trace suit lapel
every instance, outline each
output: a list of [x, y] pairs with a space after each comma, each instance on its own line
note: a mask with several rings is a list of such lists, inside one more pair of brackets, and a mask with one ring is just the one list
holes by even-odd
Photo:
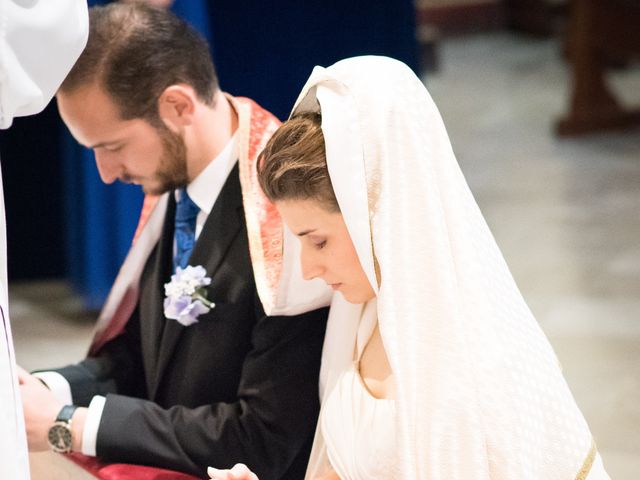
[[144, 290], [141, 297], [140, 314], [143, 320], [141, 324], [142, 333], [141, 337], [142, 351], [146, 365], [152, 367], [148, 370], [147, 387], [149, 392], [153, 392], [157, 386], [157, 368], [161, 350], [161, 343], [166, 322], [164, 315], [164, 284], [169, 280], [172, 268], [174, 219], [175, 215], [175, 199], [172, 193], [168, 200], [165, 219], [155, 253], [151, 258], [143, 274]]
[[[207, 219], [189, 260], [189, 265], [195, 266], [200, 265], [204, 267], [214, 283], [215, 281], [215, 274], [232, 242], [242, 228], [242, 197], [237, 164], [229, 175]], [[155, 383], [151, 399], [155, 395], [161, 379], [181, 336], [186, 328], [176, 321], [165, 319], [164, 326], [159, 344], [158, 363]], [[160, 302], [160, 315], [164, 320], [163, 307]], [[196, 328], [195, 324], [189, 328]]]
[[169, 193], [163, 195], [158, 199], [134, 244], [130, 250], [120, 270], [98, 319], [95, 330], [92, 344], [90, 350], [90, 355], [96, 355], [100, 348], [121, 333], [132, 314], [139, 299], [141, 275], [153, 250], [156, 246], [164, 225], [166, 217], [166, 210]]

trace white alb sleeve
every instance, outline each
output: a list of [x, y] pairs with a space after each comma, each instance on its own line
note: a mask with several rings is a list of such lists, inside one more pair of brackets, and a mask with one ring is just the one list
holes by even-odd
[[43, 371], [32, 374], [36, 377], [42, 380], [53, 393], [57, 399], [64, 403], [64, 405], [69, 405], [73, 403], [72, 395], [70, 385], [66, 378], [57, 372], [49, 371]]

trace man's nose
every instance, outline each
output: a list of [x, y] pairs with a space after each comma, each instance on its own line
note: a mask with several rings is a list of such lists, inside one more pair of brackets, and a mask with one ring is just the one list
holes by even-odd
[[95, 150], [94, 151], [96, 163], [101, 180], [106, 184], [110, 184], [116, 181], [119, 177], [121, 169], [119, 163], [112, 157], [106, 155], [102, 152]]

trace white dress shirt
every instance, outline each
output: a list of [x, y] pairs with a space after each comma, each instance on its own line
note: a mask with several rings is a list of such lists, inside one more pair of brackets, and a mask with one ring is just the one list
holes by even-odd
[[[231, 139], [224, 148], [186, 188], [189, 195], [195, 204], [199, 207], [200, 211], [196, 219], [195, 239], [198, 238], [211, 211], [231, 171], [237, 162], [238, 155], [237, 150], [237, 133]], [[104, 396], [95, 395], [90, 403], [86, 418], [83, 432], [82, 453], [91, 456], [96, 456], [96, 445], [98, 429], [106, 400]], [[56, 372], [47, 371], [34, 374], [44, 381], [59, 400], [66, 404], [73, 404], [70, 385], [64, 377]], [[180, 193], [176, 191], [176, 202]]]

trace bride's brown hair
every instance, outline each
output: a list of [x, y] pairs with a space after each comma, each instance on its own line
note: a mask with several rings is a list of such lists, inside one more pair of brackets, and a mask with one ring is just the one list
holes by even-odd
[[326, 210], [332, 212], [340, 211], [327, 169], [324, 137], [321, 128], [321, 115], [317, 113], [307, 112], [294, 116], [282, 124], [269, 141], [258, 159], [258, 177], [261, 187], [271, 202], [290, 200], [315, 200]]

